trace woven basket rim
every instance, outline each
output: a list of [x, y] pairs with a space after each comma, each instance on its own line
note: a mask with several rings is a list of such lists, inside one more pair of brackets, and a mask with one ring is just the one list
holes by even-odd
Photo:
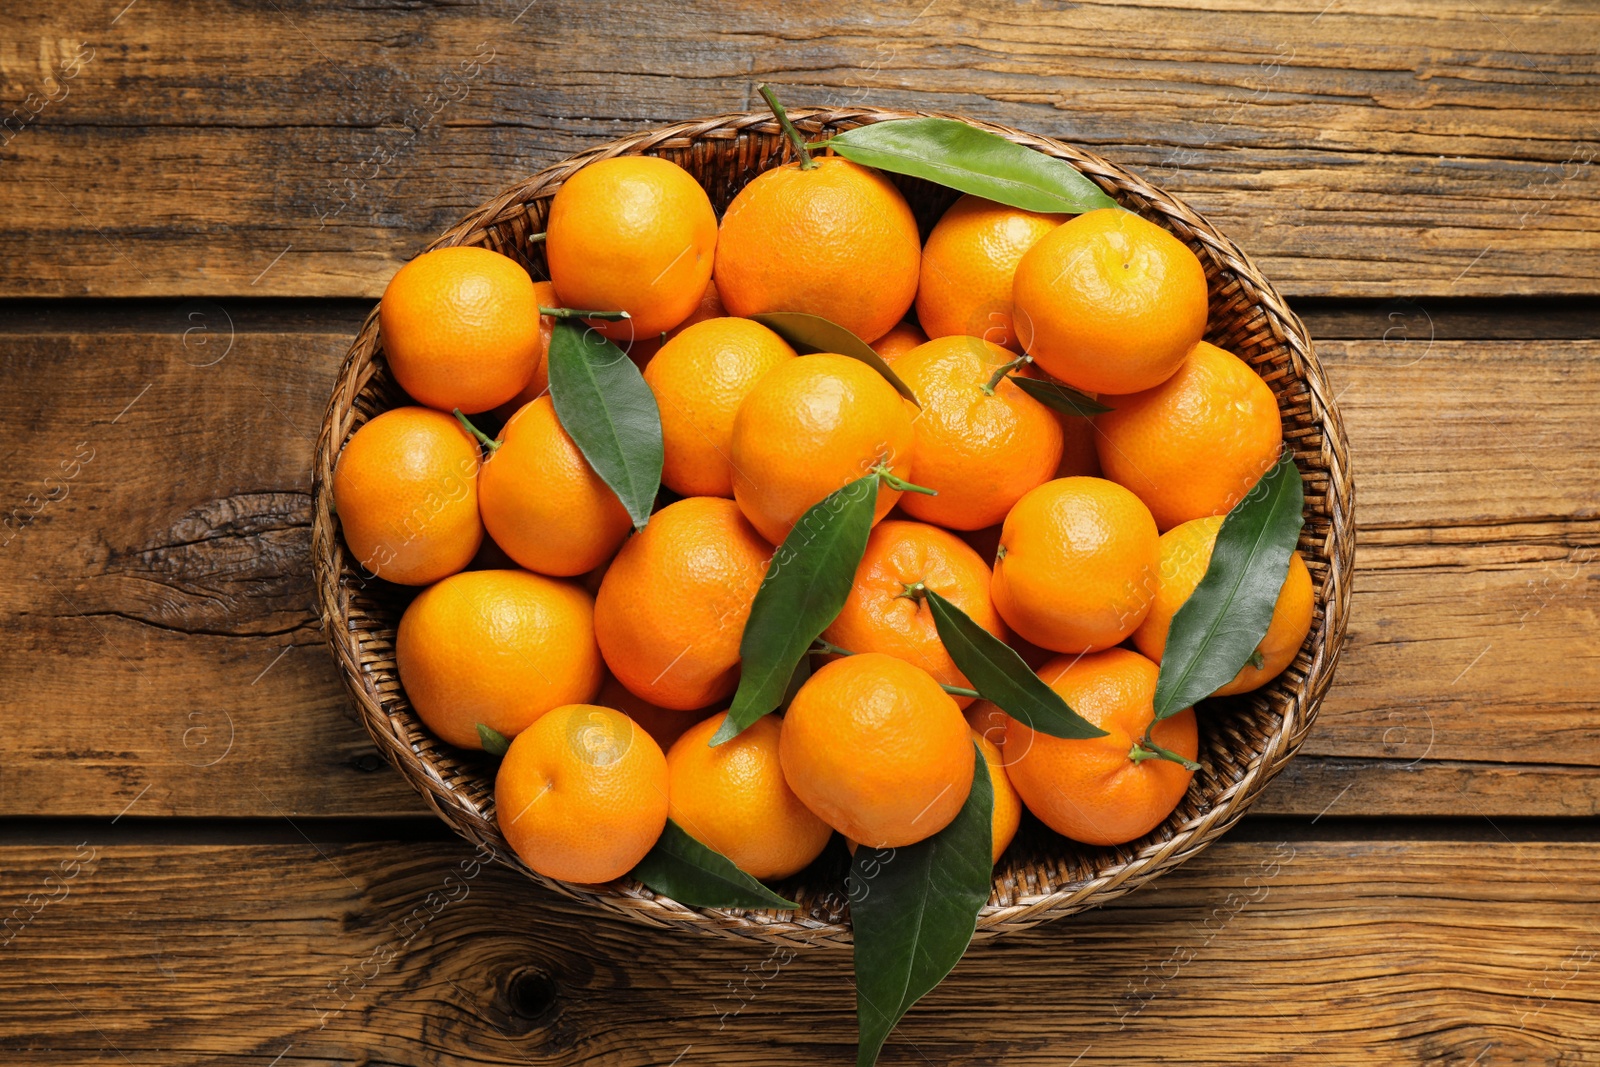
[[[1282, 700], [1282, 723], [1251, 754], [1237, 779], [1216, 793], [1199, 813], [1100, 869], [1091, 878], [1054, 886], [997, 874], [995, 895], [979, 915], [977, 937], [992, 936], [1107, 902], [1190, 858], [1236, 822], [1302, 743], [1328, 687], [1343, 644], [1349, 609], [1354, 546], [1353, 487], [1343, 426], [1305, 327], [1241, 249], [1183, 201], [1085, 148], [1001, 125], [942, 112], [861, 107], [797, 107], [788, 114], [808, 134], [900, 118], [951, 117], [1072, 164], [1114, 198], [1180, 237], [1206, 262], [1213, 303], [1225, 297], [1252, 310], [1237, 328], [1284, 349], [1286, 382], [1270, 380], [1284, 410], [1282, 387], [1301, 386], [1308, 424], [1284, 441], [1293, 448], [1304, 480], [1309, 461], [1326, 474], [1320, 494], [1308, 488], [1307, 507], [1316, 520], [1302, 532], [1301, 548], [1323, 560], [1312, 631], [1294, 664], [1261, 692]], [[446, 823], [465, 838], [546, 887], [643, 923], [795, 945], [849, 944], [849, 923], [781, 912], [690, 908], [626, 879], [600, 886], [579, 886], [536, 875], [509, 850], [491, 815], [463, 795], [416, 737], [421, 728], [408, 708], [396, 709], [374, 681], [373, 631], [352, 623], [352, 568], [339, 536], [332, 501], [332, 469], [342, 445], [358, 424], [357, 408], [380, 369], [376, 306], [345, 354], [317, 442], [313, 474], [312, 567], [324, 632], [361, 721], [378, 747]], [[791, 151], [770, 113], [740, 112], [680, 122], [594, 146], [552, 164], [499, 192], [429, 244], [428, 249], [463, 244], [504, 244], [504, 231], [530, 233], [536, 207], [572, 172], [591, 161], [621, 154], [658, 154], [761, 137], [773, 162]]]

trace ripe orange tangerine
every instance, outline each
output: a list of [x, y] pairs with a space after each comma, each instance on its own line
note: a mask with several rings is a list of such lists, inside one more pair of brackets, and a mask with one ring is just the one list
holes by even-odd
[[[757, 381], [735, 414], [730, 452], [735, 500], [757, 530], [773, 544], [780, 544], [808, 508], [880, 465], [901, 479], [909, 477], [914, 437], [908, 406], [882, 376], [860, 361], [836, 354], [811, 354], [780, 362]], [[878, 490], [875, 520], [886, 515], [902, 494], [884, 484]]]
[[798, 691], [782, 721], [780, 755], [785, 778], [802, 801], [825, 822], [849, 838], [877, 849], [911, 844], [936, 833], [953, 819], [966, 801], [975, 767], [970, 731], [954, 701], [928, 673], [902, 660], [876, 652], [845, 657], [820, 668]]
[[[954, 534], [929, 524], [889, 519], [872, 529], [848, 598], [839, 615], [822, 634], [825, 640], [853, 652], [876, 652], [896, 656], [925, 670], [941, 684], [967, 688], [971, 685], [955, 665], [940, 638], [923, 590], [936, 591], [990, 632], [1004, 639], [1009, 633], [989, 600], [990, 571], [974, 550]], [[957, 705], [964, 708], [973, 698], [956, 696]]]
[[1061, 458], [1063, 432], [1055, 414], [1000, 373], [1016, 360], [1013, 354], [999, 346], [972, 336], [940, 336], [898, 359], [894, 370], [922, 403], [913, 423], [914, 440], [910, 481], [935, 491], [937, 495], [908, 494], [899, 501], [902, 509], [912, 517], [954, 529], [974, 530], [1000, 523], [1024, 494], [1054, 477]]
[[918, 320], [931, 339], [957, 334], [976, 337], [1016, 352], [1023, 350], [1013, 322], [1013, 284], [1018, 265], [1032, 245], [1065, 222], [1068, 216], [1029, 212], [967, 194], [958, 199], [935, 224], [924, 247], [916, 305]]
[[[1136, 652], [1115, 648], [1085, 655], [1060, 657], [1045, 665], [1038, 673], [1078, 714], [1108, 733], [1093, 739], [1062, 739], [1039, 733], [1015, 719], [1009, 720], [1003, 750], [1009, 778], [1029, 810], [1058, 833], [1091, 845], [1117, 845], [1139, 838], [1161, 824], [1183, 798], [1193, 774], [1182, 765], [1162, 758], [1134, 757], [1134, 746], [1154, 720], [1153, 698], [1159, 667]], [[1152, 727], [1153, 743], [1193, 762], [1198, 755], [1198, 735], [1193, 709], [1186, 709]]]
[[699, 305], [711, 275], [717, 241], [717, 219], [705, 191], [685, 169], [663, 158], [651, 156], [620, 156], [588, 163], [565, 180], [551, 202], [545, 249], [552, 282], [566, 307], [583, 310], [628, 311], [629, 320], [590, 322], [598, 332], [620, 343], [652, 340], [685, 320]]
[[892, 365], [899, 357], [909, 352], [918, 346], [927, 342], [928, 338], [916, 323], [904, 321], [897, 324], [870, 345], [885, 362]]
[[614, 491], [597, 475], [557, 418], [552, 397], [545, 395], [522, 407], [503, 428], [499, 446], [484, 464], [479, 477], [479, 510], [492, 539], [521, 566], [548, 575], [574, 576], [593, 570], [611, 557], [632, 528], [632, 521]]
[[1003, 527], [990, 591], [997, 610], [1014, 631], [1032, 643], [1059, 652], [1088, 652], [1108, 648], [1129, 637], [1145, 617], [1155, 596], [1159, 547], [1156, 525], [1145, 505], [1130, 491], [1105, 479], [1078, 477], [1052, 480], [1025, 495], [1009, 513]]
[[1020, 825], [1022, 802], [1005, 769], [1001, 749], [974, 728], [969, 734], [982, 752], [993, 790], [991, 829], [992, 843], [992, 861], [997, 862], [1014, 837]]
[[347, 545], [361, 571], [404, 585], [427, 585], [461, 570], [472, 560], [484, 537], [478, 511], [480, 451], [478, 444], [452, 416], [423, 407], [401, 407], [381, 413], [362, 426], [346, 442], [337, 460], [333, 481], [335, 508]]
[[461, 572], [427, 588], [404, 610], [396, 635], [395, 658], [400, 680], [414, 709], [433, 732], [450, 744], [474, 750], [483, 747], [476, 728], [480, 723], [507, 737], [515, 736], [555, 706], [591, 700], [601, 684], [603, 667], [595, 638], [592, 599], [573, 583], [516, 570], [486, 570]]
[[516, 396], [536, 371], [541, 350], [535, 285], [525, 269], [512, 259], [483, 247], [459, 246], [427, 251], [402, 267], [387, 285], [379, 309], [380, 335], [386, 360], [398, 384], [421, 404], [448, 412], [458, 407], [469, 414], [490, 410]]
[[547, 877], [579, 883], [607, 882], [625, 875], [649, 852], [664, 829], [668, 811], [668, 775], [665, 757], [654, 740], [620, 711], [588, 704], [570, 704], [552, 710], [513, 740], [496, 775], [495, 796], [497, 822], [511, 847], [530, 868]]
[[596, 599], [594, 628], [607, 665], [620, 682], [639, 697], [664, 708], [683, 710], [702, 708], [731, 696], [738, 682], [742, 632], [773, 549], [744, 518], [735, 502], [715, 497], [687, 497], [654, 513], [645, 528], [626, 542], [604, 574]]
[[1097, 453], [1106, 476], [1134, 491], [1148, 505], [1160, 529], [1167, 530], [1190, 519], [1227, 513], [1276, 461], [1282, 446], [1282, 425], [1274, 393], [1243, 360], [1205, 341], [1193, 346], [1178, 371], [1160, 385], [1147, 391], [1108, 400], [1115, 410], [1095, 416]]
[[760, 880], [791, 876], [809, 864], [823, 851], [833, 830], [800, 801], [784, 778], [779, 753], [781, 726], [776, 716], [764, 716], [733, 738], [713, 748], [709, 741], [727, 716], [719, 713], [688, 729], [667, 753], [670, 817], [692, 836], [727, 857], [743, 871]]
[[817, 158], [808, 170], [796, 162], [765, 171], [750, 181], [733, 199], [723, 217], [718, 242], [715, 275], [722, 301], [731, 315], [746, 316], [769, 312], [801, 312], [822, 316], [849, 330], [870, 345], [904, 317], [916, 295], [921, 249], [916, 221], [902, 194], [882, 173], [838, 157]]
[[659, 404], [664, 450], [662, 481], [673, 491], [688, 496], [733, 496], [733, 476], [730, 459], [735, 416], [739, 406], [767, 372], [797, 354], [771, 329], [748, 319], [721, 317], [696, 322], [669, 339], [645, 367], [644, 376]]
[[1164, 229], [1128, 211], [1110, 208], [1087, 212], [1051, 231], [1032, 246], [1017, 265], [1013, 290], [1016, 330], [1024, 348], [1044, 371], [1078, 389], [1101, 393], [1122, 394], [1152, 388], [1173, 374], [1205, 329], [1208, 313], [1208, 293], [1204, 270], [1193, 252]]

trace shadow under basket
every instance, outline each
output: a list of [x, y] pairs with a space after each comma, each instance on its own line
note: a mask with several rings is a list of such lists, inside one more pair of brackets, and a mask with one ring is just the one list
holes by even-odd
[[[1195, 855], [1234, 823], [1300, 746], [1328, 687], [1346, 629], [1354, 546], [1353, 495], [1344, 430], [1304, 326], [1241, 250], [1187, 205], [1140, 178], [1079, 147], [977, 121], [977, 126], [1074, 165], [1120, 204], [1167, 229], [1193, 250], [1205, 268], [1211, 305], [1207, 339], [1253, 365], [1277, 396], [1286, 446], [1292, 449], [1305, 487], [1306, 521], [1298, 542], [1317, 591], [1312, 629], [1292, 665], [1267, 687], [1240, 697], [1208, 702], [1200, 711], [1200, 766], [1183, 801], [1158, 828], [1137, 841], [1113, 849], [1080, 845], [1049, 832], [1030, 819], [995, 869], [992, 895], [976, 923], [979, 938], [1023, 928], [1109, 901]], [[550, 881], [528, 870], [509, 849], [495, 822], [492, 761], [454, 748], [433, 737], [414, 713], [396, 676], [394, 644], [399, 615], [414, 592], [363, 577], [339, 537], [332, 495], [332, 470], [344, 441], [373, 415], [410, 401], [394, 382], [386, 365], [374, 308], [343, 361], [315, 449], [312, 566], [326, 636], [363, 723], [381, 750], [455, 832], [551, 889], [643, 923], [788, 944], [847, 944], [851, 940], [844, 886], [847, 858], [837, 840], [813, 866], [775, 887], [801, 907], [794, 913], [690, 908], [627, 879], [599, 886]], [[593, 160], [628, 154], [659, 155], [684, 167], [702, 183], [719, 213], [757, 173], [793, 159], [793, 149], [768, 113], [745, 113], [686, 122], [604, 144], [546, 168], [472, 212], [430, 246], [481, 245], [516, 259], [538, 280], [547, 277], [542, 245], [528, 238], [543, 231], [552, 196], [570, 174]], [[865, 108], [791, 110], [799, 129], [813, 138], [876, 122], [925, 114]], [[925, 234], [958, 193], [923, 181], [896, 177]]]

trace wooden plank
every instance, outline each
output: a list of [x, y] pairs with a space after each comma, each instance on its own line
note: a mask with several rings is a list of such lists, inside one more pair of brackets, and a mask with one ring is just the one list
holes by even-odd
[[197, 305], [171, 319], [170, 333], [5, 338], [5, 480], [0, 579], [0, 676], [15, 682], [0, 699], [0, 805], [9, 812], [132, 814], [233, 814], [415, 810], [419, 801], [377, 756], [350, 709], [317, 625], [309, 573], [309, 475], [314, 436], [343, 338], [230, 333], [217, 305]]
[[[1584, 535], [1562, 525], [1590, 523], [1598, 516], [1594, 502], [1600, 498], [1600, 465], [1592, 461], [1600, 435], [1591, 414], [1600, 398], [1599, 342], [1525, 343], [1448, 341], [1398, 335], [1374, 342], [1323, 342], [1317, 346], [1348, 428], [1358, 496], [1358, 521], [1364, 531], [1425, 527], [1439, 531], [1411, 541], [1431, 540], [1439, 544], [1531, 542], [1549, 544]], [[1476, 527], [1475, 532], [1451, 532], [1451, 528]]]
[[822, 0], [785, 5], [781, 20], [766, 5], [728, 0], [686, 6], [553, 0], [529, 9], [521, 0], [397, 9], [296, 0], [241, 7], [214, 0], [113, 11], [81, 1], [26, 0], [8, 6], [8, 32], [0, 47], [0, 96], [12, 117], [0, 147], [11, 207], [0, 229], [0, 294], [375, 295], [402, 260], [475, 204], [550, 161], [600, 141], [680, 119], [752, 107], [757, 80], [775, 81], [790, 103], [943, 109], [1089, 144], [1166, 185], [1215, 219], [1291, 294], [1486, 296], [1600, 292], [1600, 184], [1595, 178], [1600, 12], [1574, 0], [1528, 9], [1500, 0], [1445, 11], [1416, 0], [1214, 0], [1013, 7], [900, 0], [843, 16]]
[[[10, 1064], [223, 1062], [293, 1067], [331, 1062], [538, 1064], [850, 1063], [854, 1055], [853, 997], [847, 952], [817, 948], [785, 949], [642, 928], [563, 900], [498, 867], [478, 864], [465, 846], [442, 844], [127, 845], [99, 838], [0, 848], [0, 914], [9, 915], [0, 970], [0, 1047]], [[886, 1049], [881, 1063], [1100, 1064], [1183, 1063], [1497, 1064], [1583, 1062], [1600, 1040], [1600, 913], [1592, 906], [1600, 849], [1593, 841], [1508, 839], [1488, 834], [1447, 840], [1367, 840], [1350, 834], [1288, 839], [1236, 832], [1163, 880], [1103, 909], [973, 946], [950, 980], [913, 1009]]]
[[[132, 333], [110, 325], [91, 335], [48, 326], [4, 336], [0, 424], [8, 428], [0, 485], [8, 510], [0, 530], [0, 676], [27, 680], [0, 697], [0, 811], [20, 815], [224, 815], [417, 813], [421, 802], [377, 758], [348, 708], [316, 626], [307, 565], [311, 442], [346, 334], [257, 331], [216, 304], [196, 303], [150, 313]], [[1315, 814], [1335, 800], [1337, 814], [1595, 814], [1600, 790], [1588, 769], [1600, 764], [1594, 693], [1600, 690], [1593, 589], [1600, 578], [1600, 469], [1586, 460], [1600, 444], [1590, 412], [1600, 400], [1600, 342], [1435, 342], [1420, 359], [1383, 340], [1326, 343], [1322, 351], [1349, 422], [1363, 529], [1349, 638], [1336, 682], [1292, 776], [1263, 798], [1264, 811]]]

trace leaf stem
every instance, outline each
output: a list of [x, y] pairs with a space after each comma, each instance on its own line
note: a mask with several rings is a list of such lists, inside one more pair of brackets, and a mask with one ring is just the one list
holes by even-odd
[[797, 149], [800, 170], [808, 170], [816, 168], [818, 164], [811, 156], [808, 146], [797, 129], [789, 118], [785, 109], [768, 85], [764, 83], [758, 86], [758, 90], [777, 119], [781, 128]]
[[872, 473], [877, 474], [883, 483], [887, 485], [892, 489], [903, 492], [914, 492], [931, 496], [938, 495], [936, 490], [914, 484], [900, 478], [892, 472], [885, 463], [880, 462], [877, 466], [872, 468]]
[[941, 688], [948, 694], [955, 696], [977, 698], [981, 698], [981, 695], [975, 689], [941, 684]]
[[459, 407], [453, 409], [454, 416], [471, 435], [486, 449], [492, 454], [501, 446], [502, 442], [489, 437], [475, 426], [463, 413]]
[[612, 311], [583, 310], [564, 308], [553, 308], [540, 306], [538, 310], [541, 315], [550, 316], [559, 320], [570, 319], [597, 319], [609, 321], [617, 321], [626, 320], [631, 317], [628, 312], [622, 310]]
[[998, 367], [986, 384], [980, 388], [987, 395], [993, 395], [995, 389], [1006, 375], [1020, 367], [1032, 361], [1032, 356], [1025, 354]]
[[1146, 736], [1134, 742], [1127, 758], [1136, 763], [1146, 759], [1155, 758], [1165, 759], [1178, 764], [1192, 772], [1200, 769], [1200, 765], [1178, 754], [1153, 743], [1147, 732]]

